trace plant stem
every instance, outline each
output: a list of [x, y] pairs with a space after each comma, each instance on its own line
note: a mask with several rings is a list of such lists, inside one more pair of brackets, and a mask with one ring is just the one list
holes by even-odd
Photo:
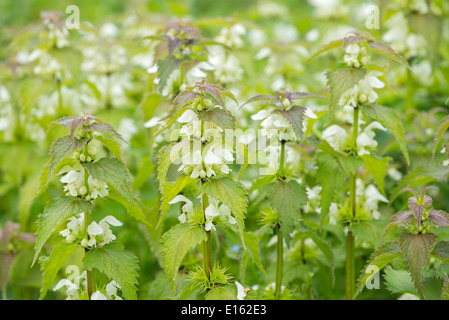
[[[95, 289], [95, 285], [94, 272], [89, 270], [86, 270], [87, 280], [87, 287], [88, 295], [89, 301]], [[88, 237], [87, 233], [87, 229], [91, 222], [91, 213], [87, 211], [84, 216], [85, 220], [85, 225], [86, 237]], [[89, 252], [89, 249], [85, 248], [85, 253]]]
[[[90, 300], [92, 294], [95, 290], [95, 283], [94, 270], [90, 271], [91, 270], [86, 270], [87, 280], [87, 286], [88, 296]], [[88, 238], [88, 227], [90, 224], [92, 219], [91, 218], [91, 212], [87, 210], [84, 214], [85, 226], [85, 235], [87, 240]], [[84, 185], [87, 189], [87, 194], [90, 194], [89, 189], [88, 180], [89, 174], [86, 168], [84, 168]], [[89, 252], [89, 249], [85, 248], [85, 253]], [[84, 148], [87, 148], [87, 143], [86, 145]]]
[[[355, 272], [354, 237], [352, 231], [348, 231], [347, 235], [346, 254], [346, 299], [351, 300], [353, 299], [355, 283]], [[351, 222], [355, 219], [356, 215], [356, 190], [357, 172], [357, 168], [354, 173], [350, 175], [350, 192]], [[353, 131], [352, 140], [353, 150], [357, 156], [357, 142], [358, 132], [359, 110], [358, 106], [354, 108], [353, 121]]]
[[[279, 300], [281, 291], [283, 274], [283, 233], [280, 228], [280, 224], [277, 224], [277, 264], [276, 275], [275, 294], [275, 298]], [[285, 151], [285, 141], [282, 140], [281, 143], [280, 164], [279, 169], [279, 175], [282, 179], [284, 177], [284, 173]]]
[[[206, 231], [207, 237], [206, 241], [204, 244], [204, 261], [203, 259], [204, 270], [207, 278], [210, 280], [210, 275], [212, 268], [211, 247], [211, 236], [210, 231]], [[202, 201], [204, 217], [206, 219], [205, 211], [208, 205], [208, 201], [207, 194], [203, 193], [202, 194]], [[204, 184], [204, 182], [201, 183]]]
[[283, 271], [283, 234], [281, 230], [280, 231], [280, 226], [278, 223], [277, 228], [277, 262], [276, 277], [275, 294], [275, 298], [278, 299], [280, 298], [281, 289], [282, 285]]
[[58, 103], [58, 108], [60, 113], [62, 113], [63, 107], [63, 102], [62, 91], [61, 80], [60, 78], [56, 78], [57, 85]]
[[279, 173], [281, 177], [284, 177], [284, 171], [285, 153], [285, 141], [282, 140], [281, 143], [280, 163]]

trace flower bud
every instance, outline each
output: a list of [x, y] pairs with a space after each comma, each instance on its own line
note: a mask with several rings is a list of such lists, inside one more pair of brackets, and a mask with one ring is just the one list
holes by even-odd
[[80, 244], [82, 247], [86, 248], [88, 245], [88, 240], [87, 239], [83, 239]]
[[363, 56], [361, 59], [361, 63], [364, 65], [368, 64], [370, 61], [370, 60], [369, 56]]
[[96, 147], [93, 146], [88, 149], [88, 153], [91, 155], [96, 155], [97, 151]]
[[71, 234], [66, 237], [66, 241], [69, 243], [73, 243], [75, 240], [76, 239], [74, 235]]
[[205, 99], [203, 102], [204, 105], [208, 108], [210, 108], [212, 105], [212, 101], [209, 99]]
[[290, 105], [290, 101], [286, 98], [284, 98], [283, 102], [282, 100], [282, 104], [284, 107], [288, 107]]
[[360, 103], [365, 103], [367, 101], [367, 97], [366, 95], [362, 93], [361, 95], [360, 93], [359, 99], [358, 99]]
[[91, 162], [92, 160], [93, 159], [89, 156], [87, 156], [86, 161], [87, 162]]
[[86, 158], [87, 157], [83, 154], [79, 154], [81, 155], [79, 157], [80, 161], [85, 162]]
[[196, 109], [198, 111], [202, 111], [203, 109], [203, 105], [200, 103], [198, 103]]
[[206, 173], [204, 169], [202, 169], [199, 174], [200, 178], [203, 179], [206, 177]]
[[193, 168], [191, 167], [185, 167], [183, 170], [184, 174], [189, 175], [190, 175], [193, 170]]
[[87, 194], [87, 188], [85, 186], [81, 186], [83, 187], [80, 187], [78, 191], [80, 195], [84, 196], [85, 195]]
[[73, 154], [74, 158], [75, 159], [79, 159], [80, 154], [78, 153], [80, 152], [76, 152]]

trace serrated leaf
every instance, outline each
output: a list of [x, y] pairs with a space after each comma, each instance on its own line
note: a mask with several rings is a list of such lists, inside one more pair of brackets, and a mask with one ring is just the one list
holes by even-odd
[[167, 172], [169, 167], [172, 162], [170, 158], [172, 148], [175, 144], [176, 143], [172, 143], [164, 146], [159, 150], [158, 157], [157, 179], [159, 184], [159, 189], [162, 195], [164, 192], [164, 184], [165, 186]]
[[417, 291], [412, 282], [410, 275], [410, 273], [405, 270], [395, 270], [391, 267], [385, 268], [385, 273], [384, 277], [387, 290], [393, 293], [408, 293], [412, 294], [417, 295]]
[[[126, 201], [132, 206], [143, 207], [138, 198], [133, 192], [130, 187], [130, 182], [131, 174], [125, 165], [117, 158], [103, 158], [98, 161], [90, 163], [82, 163], [82, 166], [86, 168], [92, 177], [105, 182], [113, 187], [123, 198]], [[129, 211], [136, 219], [146, 223], [145, 217], [142, 210]]]
[[390, 197], [390, 203], [397, 198], [403, 188], [407, 186], [411, 188], [437, 181], [447, 181], [447, 177], [449, 173], [449, 167], [434, 164], [424, 167], [419, 167], [410, 172], [405, 176], [403, 178], [392, 191]]
[[388, 164], [392, 159], [388, 157], [380, 159], [371, 154], [369, 155], [362, 155], [361, 157], [365, 164], [364, 168], [373, 176], [376, 182], [377, 186], [380, 191], [384, 196], [386, 195], [385, 190], [384, 178], [387, 174], [388, 170]]
[[205, 297], [205, 300], [236, 300], [237, 292], [236, 287], [233, 285], [229, 284], [225, 286], [221, 286], [213, 289], [208, 292]]
[[185, 188], [188, 184], [192, 183], [195, 179], [191, 178], [188, 176], [182, 175], [184, 176], [179, 177], [175, 183], [165, 182], [161, 198], [160, 209], [160, 214], [158, 222], [155, 228], [158, 228], [160, 224], [169, 210], [170, 206], [169, 202]]
[[246, 249], [251, 253], [251, 257], [254, 264], [255, 263], [258, 268], [267, 276], [266, 272], [265, 271], [261, 262], [260, 248], [259, 246], [260, 240], [259, 236], [251, 232], [245, 232], [244, 235], [244, 240]]
[[344, 39], [339, 39], [339, 40], [331, 41], [331, 42], [320, 46], [316, 52], [309, 58], [306, 60], [308, 61], [320, 54], [324, 52], [328, 51], [334, 48], [341, 47], [343, 46]]
[[128, 300], [137, 300], [137, 282], [139, 268], [138, 259], [135, 255], [125, 250], [122, 244], [115, 243], [111, 243], [100, 248], [96, 248], [87, 252], [83, 260], [84, 266], [89, 270], [97, 269], [111, 279], [116, 281], [120, 285], [124, 298]]
[[106, 133], [117, 139], [127, 143], [114, 127], [111, 124], [107, 123], [91, 123], [93, 124], [86, 125], [81, 128], [85, 131], [93, 131]]
[[250, 98], [242, 104], [239, 108], [241, 108], [247, 104], [253, 102], [258, 101], [262, 101], [269, 102], [275, 100], [277, 100], [277, 98], [276, 96], [268, 95], [257, 95]]
[[386, 44], [380, 41], [367, 41], [367, 44], [375, 51], [392, 59], [398, 62], [403, 64], [409, 68], [411, 71], [411, 69], [406, 59], [404, 58], [400, 55], [392, 48]]
[[287, 245], [289, 246], [290, 235], [299, 219], [301, 208], [306, 204], [308, 199], [305, 186], [294, 180], [286, 181], [282, 180], [278, 180], [266, 186], [267, 196], [271, 204], [272, 208], [276, 210], [278, 215], [279, 215], [280, 227]]
[[363, 114], [368, 117], [378, 121], [390, 130], [396, 139], [403, 154], [406, 160], [408, 165], [410, 165], [410, 161], [405, 141], [405, 133], [401, 119], [398, 113], [393, 109], [378, 105], [364, 105], [362, 109]]
[[449, 262], [449, 241], [439, 241], [435, 246], [433, 249], [432, 254], [438, 258], [444, 261]]
[[303, 118], [306, 108], [299, 106], [292, 106], [290, 109], [286, 110], [276, 110], [275, 112], [279, 113], [284, 118], [290, 123], [294, 131], [298, 137], [302, 140], [303, 138]]
[[120, 143], [115, 140], [111, 139], [105, 138], [102, 136], [96, 136], [95, 139], [101, 142], [114, 156], [120, 160], [122, 155], [121, 151], [121, 147]]
[[68, 258], [75, 250], [80, 248], [80, 246], [76, 244], [71, 244], [64, 242], [62, 242], [52, 250], [48, 259], [48, 260], [42, 262], [42, 281], [39, 300], [43, 299], [46, 295], [47, 291], [51, 289], [55, 278], [59, 270], [63, 265]]
[[340, 98], [346, 90], [350, 89], [360, 81], [365, 75], [367, 70], [363, 68], [344, 68], [338, 70], [334, 72], [327, 72], [326, 75], [327, 83], [330, 88], [330, 103], [328, 111], [329, 114], [326, 123], [328, 123], [333, 118], [338, 106]]
[[343, 186], [346, 176], [342, 168], [337, 161], [333, 156], [325, 152], [319, 152], [316, 157], [316, 163], [318, 168], [316, 173], [317, 179], [322, 188], [321, 193], [320, 191], [321, 199], [320, 203], [321, 211], [320, 216], [321, 224], [323, 224], [325, 219], [328, 215], [330, 206], [333, 201], [335, 195], [337, 190], [340, 190]]
[[157, 65], [158, 65], [159, 81], [159, 90], [161, 94], [166, 85], [168, 79], [173, 72], [175, 70], [181, 65], [184, 60], [182, 59], [173, 58], [172, 56], [167, 56], [166, 58], [158, 60]]
[[449, 300], [449, 277], [447, 276], [445, 276], [445, 277], [442, 290], [441, 299], [442, 300]]
[[248, 200], [247, 196], [247, 192], [242, 184], [234, 181], [231, 178], [225, 177], [218, 179], [212, 179], [203, 184], [202, 189], [202, 193], [203, 192], [225, 204], [225, 205], [229, 207], [237, 222], [237, 226], [241, 237], [243, 240], [244, 223], [247, 207]]
[[437, 236], [431, 233], [423, 234], [404, 233], [398, 238], [400, 250], [403, 254], [408, 266], [408, 269], [411, 275], [414, 284], [421, 298], [424, 299], [424, 288], [422, 271], [428, 260], [433, 246], [437, 240]]
[[430, 221], [441, 227], [448, 226], [449, 226], [449, 214], [446, 212], [442, 210], [437, 210], [433, 209], [429, 212], [428, 221]]
[[164, 268], [166, 277], [169, 279], [173, 291], [175, 291], [176, 285], [176, 275], [183, 259], [189, 251], [207, 239], [207, 235], [205, 231], [197, 225], [193, 225], [185, 223], [183, 224], [179, 223], [173, 227], [162, 236], [161, 240], [160, 251], [162, 266]]
[[35, 198], [41, 194], [45, 189], [53, 173], [60, 163], [68, 156], [72, 153], [81, 148], [87, 143], [86, 139], [79, 140], [75, 139], [72, 139], [70, 135], [67, 135], [56, 139], [52, 144], [49, 151], [49, 156], [50, 158], [46, 166], [42, 168], [41, 173], [40, 180], [40, 185], [38, 191], [35, 196]]
[[53, 233], [71, 217], [80, 213], [90, 211], [92, 207], [90, 203], [80, 199], [66, 196], [62, 196], [51, 199], [47, 202], [43, 213], [39, 215], [37, 223], [39, 224], [36, 233], [37, 237], [35, 245], [35, 253], [32, 265], [35, 263], [44, 244]]
[[371, 254], [369, 261], [362, 271], [358, 279], [354, 297], [355, 298], [359, 295], [365, 286], [368, 281], [372, 276], [372, 272], [368, 272], [368, 268], [372, 267], [377, 270], [377, 272], [384, 268], [387, 264], [401, 255], [399, 244], [397, 240], [391, 242], [387, 242], [380, 246]]
[[198, 113], [198, 119], [207, 121], [211, 122], [223, 129], [235, 129], [237, 125], [237, 119], [233, 116], [231, 112], [218, 107], [217, 107], [202, 111]]
[[395, 227], [397, 226], [411, 223], [413, 221], [414, 213], [409, 210], [405, 210], [407, 211], [402, 211], [398, 212], [391, 217], [386, 226], [382, 234], [380, 241], [381, 242], [385, 235]]
[[434, 145], [432, 153], [433, 157], [435, 153], [439, 143], [442, 137], [445, 132], [449, 127], [449, 115], [442, 119], [439, 125], [435, 134], [434, 141]]

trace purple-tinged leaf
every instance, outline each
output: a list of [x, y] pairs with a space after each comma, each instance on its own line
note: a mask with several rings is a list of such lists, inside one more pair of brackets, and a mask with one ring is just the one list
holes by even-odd
[[438, 225], [439, 226], [449, 226], [449, 214], [446, 212], [442, 210], [438, 210], [432, 209], [429, 213], [428, 220]]
[[281, 114], [281, 116], [289, 122], [297, 136], [302, 140], [303, 138], [303, 121], [304, 115], [306, 108], [301, 106], [293, 106], [287, 110], [276, 110], [277, 113]]
[[381, 237], [380, 241], [381, 243], [384, 237], [384, 236], [396, 226], [408, 224], [413, 221], [414, 212], [407, 210], [406, 211], [402, 211], [398, 212], [391, 217], [388, 223], [385, 228]]
[[269, 102], [276, 101], [278, 98], [276, 96], [266, 95], [257, 95], [250, 98], [239, 107], [241, 108], [245, 105], [249, 103], [257, 101], [262, 101]]

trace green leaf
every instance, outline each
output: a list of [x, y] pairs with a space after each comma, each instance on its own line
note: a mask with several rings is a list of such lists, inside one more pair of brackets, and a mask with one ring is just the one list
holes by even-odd
[[441, 299], [442, 300], [449, 300], [449, 277], [447, 276], [445, 276], [445, 277], [442, 290]]
[[306, 61], [308, 61], [320, 54], [324, 52], [328, 51], [334, 48], [341, 47], [343, 46], [344, 40], [342, 39], [338, 39], [340, 40], [331, 41], [331, 42], [320, 46], [316, 52]]
[[175, 70], [181, 65], [184, 60], [182, 59], [173, 58], [172, 56], [167, 56], [166, 58], [162, 59], [161, 59], [157, 62], [158, 68], [159, 80], [160, 78], [159, 85], [159, 90], [161, 94], [166, 85], [167, 81], [169, 77], [172, 73]]
[[411, 69], [406, 59], [400, 55], [392, 48], [386, 44], [380, 41], [367, 41], [367, 43], [373, 50], [394, 60], [405, 65], [406, 66], [411, 70]]
[[115, 140], [106, 138], [102, 136], [96, 136], [95, 139], [101, 142], [116, 158], [121, 159], [121, 155], [122, 155], [121, 151], [121, 147], [120, 143]]
[[334, 255], [328, 242], [326, 241], [319, 235], [315, 232], [311, 230], [301, 230], [301, 237], [304, 238], [308, 238], [312, 239], [312, 240], [321, 251], [324, 255], [328, 263], [331, 270], [332, 276], [332, 284], [334, 285], [335, 280], [334, 265]]
[[395, 270], [388, 266], [385, 270], [385, 276], [384, 274], [385, 283], [387, 290], [393, 293], [408, 293], [416, 295], [418, 294], [411, 280], [410, 273], [405, 270]]
[[365, 169], [373, 176], [380, 191], [384, 196], [386, 195], [385, 190], [384, 178], [387, 174], [388, 170], [388, 164], [392, 159], [388, 157], [380, 159], [371, 154], [369, 155], [362, 155], [361, 157], [365, 164]]
[[93, 124], [86, 125], [81, 128], [85, 131], [93, 131], [106, 133], [117, 139], [127, 143], [114, 127], [111, 124], [107, 123], [91, 123]]
[[403, 225], [412, 222], [414, 217], [414, 213], [409, 210], [405, 210], [407, 211], [402, 211], [398, 212], [391, 217], [386, 226], [382, 234], [382, 235], [380, 240], [381, 242], [385, 235], [395, 227], [399, 225]]
[[66, 135], [66, 136], [56, 139], [52, 144], [49, 151], [49, 156], [50, 158], [46, 166], [42, 168], [41, 172], [39, 189], [34, 198], [38, 197], [45, 189], [55, 169], [59, 168], [59, 164], [73, 152], [83, 147], [87, 143], [86, 139], [79, 140], [75, 139], [72, 139], [70, 135]]
[[205, 299], [206, 300], [236, 300], [237, 292], [235, 285], [229, 284], [227, 285], [218, 287], [211, 290], [206, 294]]
[[279, 180], [266, 186], [267, 196], [271, 204], [272, 208], [276, 210], [280, 221], [280, 227], [287, 245], [289, 245], [290, 234], [298, 221], [301, 209], [307, 202], [307, 193], [304, 185], [294, 180], [287, 181]]
[[334, 72], [327, 72], [326, 75], [327, 83], [330, 88], [330, 97], [329, 114], [328, 118], [326, 122], [327, 124], [332, 119], [337, 109], [339, 102], [340, 98], [345, 91], [351, 88], [355, 85], [364, 77], [366, 73], [366, 69], [362, 68], [344, 68], [338, 70]]
[[[105, 182], [113, 187], [123, 198], [127, 202], [132, 206], [134, 206], [138, 208], [143, 206], [137, 196], [133, 192], [130, 187], [130, 182], [131, 174], [125, 165], [117, 158], [103, 158], [98, 161], [90, 163], [82, 163], [92, 177]], [[142, 210], [133, 210], [128, 212], [133, 215], [134, 218], [143, 222], [146, 222], [145, 217]]]
[[62, 242], [52, 250], [48, 259], [48, 260], [42, 262], [42, 281], [39, 299], [43, 299], [45, 296], [48, 290], [52, 288], [53, 282], [59, 270], [63, 265], [68, 258], [75, 250], [80, 248], [80, 246], [76, 244], [71, 244], [64, 242]]
[[217, 107], [202, 111], [198, 113], [198, 118], [205, 121], [212, 122], [218, 126], [223, 129], [232, 129], [236, 128], [237, 124], [237, 120], [232, 114], [232, 113], [227, 110]]
[[440, 124], [437, 129], [434, 139], [434, 145], [432, 153], [433, 157], [435, 153], [437, 148], [438, 148], [438, 144], [446, 130], [449, 128], [449, 115], [442, 119]]
[[111, 243], [100, 248], [96, 248], [87, 252], [83, 260], [84, 266], [89, 270], [93, 270], [95, 268], [104, 274], [110, 279], [115, 280], [120, 285], [124, 298], [128, 300], [137, 300], [137, 282], [139, 268], [138, 259], [135, 255], [125, 250], [122, 244], [115, 243]]
[[303, 116], [306, 109], [306, 108], [299, 106], [292, 106], [290, 109], [286, 110], [276, 110], [277, 113], [281, 114], [283, 118], [284, 118], [290, 123], [294, 130], [297, 136], [302, 140], [303, 138]]
[[244, 234], [244, 238], [245, 246], [250, 253], [251, 253], [251, 257], [254, 264], [255, 263], [258, 268], [267, 276], [267, 275], [261, 263], [260, 246], [259, 247], [260, 240], [259, 236], [251, 232], [245, 232]]
[[188, 176], [182, 175], [184, 176], [179, 177], [175, 183], [167, 182], [164, 184], [163, 193], [161, 198], [160, 209], [160, 214], [158, 222], [155, 228], [158, 228], [163, 219], [167, 213], [170, 207], [169, 202], [185, 188], [188, 184], [192, 183], [195, 179], [191, 178]]
[[419, 167], [414, 170], [409, 172], [397, 185], [392, 191], [390, 197], [390, 203], [393, 202], [400, 193], [403, 188], [408, 187], [413, 188], [421, 185], [426, 184], [437, 181], [447, 181], [447, 177], [449, 173], [449, 167], [444, 166], [435, 164], [431, 164], [425, 167]]
[[349, 228], [357, 238], [361, 241], [366, 242], [370, 244], [374, 247], [379, 243], [380, 243], [379, 238], [379, 234], [381, 234], [382, 230], [385, 225], [385, 221], [377, 220], [372, 220], [370, 221], [361, 221], [357, 223], [353, 223]]
[[410, 162], [408, 153], [404, 139], [405, 137], [405, 133], [401, 119], [398, 113], [393, 109], [378, 105], [364, 105], [362, 109], [363, 114], [368, 117], [378, 121], [390, 130], [396, 139], [403, 154], [406, 160], [408, 165], [410, 165]]
[[159, 189], [162, 195], [163, 193], [164, 195], [164, 187], [166, 180], [167, 172], [169, 167], [172, 162], [170, 157], [172, 148], [175, 144], [176, 143], [172, 143], [164, 146], [160, 148], [158, 155], [157, 179], [159, 184]]
[[437, 240], [437, 236], [431, 233], [423, 234], [404, 233], [398, 238], [400, 250], [403, 254], [408, 266], [408, 269], [411, 275], [414, 284], [421, 298], [424, 299], [424, 288], [422, 271], [428, 260], [433, 246]]
[[383, 268], [390, 262], [401, 255], [399, 244], [397, 240], [391, 242], [387, 242], [377, 248], [371, 255], [368, 263], [361, 272], [361, 273], [358, 279], [354, 297], [355, 298], [359, 295], [365, 286], [368, 281], [372, 277], [372, 273], [370, 269], [373, 269], [377, 272]]
[[226, 177], [224, 178], [216, 179], [212, 179], [203, 184], [203, 192], [216, 199], [223, 203], [230, 208], [237, 222], [238, 229], [243, 242], [244, 221], [248, 203], [247, 192], [242, 184], [234, 181], [230, 178]]
[[439, 241], [435, 246], [432, 252], [433, 255], [442, 260], [446, 262], [449, 262], [449, 241]]
[[176, 285], [176, 275], [183, 259], [188, 252], [189, 251], [207, 239], [207, 235], [205, 231], [197, 225], [193, 225], [185, 223], [183, 224], [179, 223], [173, 227], [162, 236], [161, 241], [160, 251], [162, 266], [164, 268], [166, 277], [169, 279], [173, 291], [175, 291]]
[[44, 244], [53, 233], [65, 222], [71, 217], [80, 213], [90, 211], [92, 207], [90, 203], [80, 199], [66, 196], [62, 196], [51, 199], [47, 203], [43, 213], [39, 215], [37, 223], [38, 225], [36, 233], [37, 237], [35, 245], [35, 253], [32, 265], [35, 263]]
[[341, 166], [337, 160], [330, 154], [326, 152], [319, 152], [316, 157], [316, 163], [318, 168], [316, 173], [317, 179], [322, 188], [320, 193], [321, 197], [321, 203], [320, 201], [321, 211], [320, 216], [321, 224], [323, 224], [325, 219], [328, 215], [330, 206], [333, 201], [336, 191], [341, 189], [343, 187], [346, 176]]

